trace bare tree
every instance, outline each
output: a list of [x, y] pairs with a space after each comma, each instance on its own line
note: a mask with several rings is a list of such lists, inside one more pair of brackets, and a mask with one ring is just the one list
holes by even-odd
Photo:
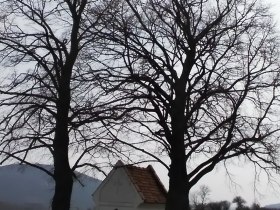
[[[49, 1], [43, 0], [28, 1], [24, 0], [8, 1], [0, 1], [1, 9], [0, 48], [1, 74], [0, 98], [1, 118], [0, 163], [15, 160], [40, 168], [53, 177], [55, 181], [55, 192], [52, 203], [52, 210], [66, 210], [70, 208], [70, 203], [73, 180], [74, 170], [83, 166], [92, 166], [99, 169], [94, 163], [95, 158], [107, 157], [104, 152], [110, 150], [114, 156], [119, 148], [113, 144], [108, 144], [106, 134], [101, 130], [102, 124], [97, 122], [102, 118], [105, 123], [107, 118], [114, 117], [108, 107], [113, 103], [102, 89], [97, 89], [98, 81], [95, 72], [100, 66], [94, 66], [94, 59], [88, 57], [88, 50], [94, 55], [94, 44], [96, 37], [92, 30], [96, 27], [99, 17], [94, 13], [98, 10], [100, 2], [85, 0], [53, 0]], [[54, 160], [54, 173], [34, 164], [40, 160], [44, 160], [44, 155]], [[70, 167], [69, 159], [72, 154], [74, 163]], [[92, 163], [84, 162], [84, 158], [92, 158]], [[103, 138], [104, 141], [95, 141]]]
[[236, 196], [233, 200], [232, 202], [237, 204], [237, 206], [241, 208], [244, 207], [244, 206], [246, 202], [241, 196]]
[[211, 191], [209, 187], [205, 185], [201, 185], [198, 191], [194, 192], [191, 196], [192, 198], [192, 202], [195, 208], [195, 209], [199, 210], [197, 209], [205, 209], [206, 203], [207, 205], [207, 200], [209, 199], [210, 193]]
[[[124, 98], [130, 98], [135, 102], [122, 108], [130, 113], [123, 122], [112, 122], [109, 126], [111, 135], [125, 144], [118, 132], [113, 130], [115, 125], [119, 130], [121, 124], [123, 129], [135, 136], [128, 141], [132, 147], [150, 155], [165, 165], [169, 172], [169, 188], [166, 209], [189, 210], [189, 191], [202, 177], [213, 170], [217, 164], [235, 157], [243, 157], [265, 170], [274, 169], [278, 170], [279, 126], [276, 116], [279, 97], [278, 82], [279, 69], [278, 65], [279, 53], [279, 45], [268, 8], [256, 0], [217, 0], [209, 1], [195, 0], [191, 1], [171, 0], [162, 1], [156, 0], [121, 0], [108, 3], [112, 8], [102, 17], [104, 25], [101, 35], [111, 41], [108, 46], [99, 45], [106, 48], [106, 59], [100, 61], [103, 65], [116, 70], [103, 72], [107, 76], [103, 80], [104, 88], [116, 94], [122, 94]], [[160, 159], [160, 155], [167, 155], [170, 159], [170, 166]], [[142, 143], [147, 143], [147, 147], [137, 145], [137, 140]], [[108, 75], [116, 78], [108, 80]], [[123, 111], [121, 106], [116, 111]]]
[[236, 203], [237, 207], [236, 209], [239, 210], [245, 210], [249, 209], [249, 208], [245, 206], [246, 202], [241, 196], [236, 196], [233, 200], [233, 201], [231, 202]]
[[259, 204], [258, 203], [254, 203], [251, 205], [251, 209], [254, 210], [261, 210], [261, 208]]
[[230, 208], [230, 202], [226, 201], [220, 201], [218, 202], [212, 202], [208, 203], [206, 209], [209, 210], [229, 210]]
[[205, 205], [206, 205], [207, 201], [209, 198], [210, 193], [211, 191], [209, 187], [205, 185], [204, 185], [200, 186], [200, 188], [198, 194], [200, 198], [202, 204]]

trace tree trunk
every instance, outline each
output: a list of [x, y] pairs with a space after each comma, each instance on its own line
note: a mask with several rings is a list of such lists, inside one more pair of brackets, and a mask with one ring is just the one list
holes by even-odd
[[[70, 208], [71, 197], [73, 182], [72, 176], [72, 172], [69, 164], [68, 155], [68, 151], [69, 139], [67, 125], [67, 118], [65, 118], [65, 109], [62, 113], [58, 114], [56, 130], [54, 141], [54, 171], [55, 187], [55, 191], [52, 204], [52, 210], [69, 210]], [[62, 110], [58, 109], [58, 113]], [[67, 113], [68, 115], [68, 110]]]
[[185, 94], [186, 80], [183, 78], [178, 82], [175, 90], [176, 94], [175, 93], [176, 97], [173, 102], [172, 107], [171, 119], [172, 133], [172, 137], [170, 140], [170, 144], [171, 148], [170, 155], [171, 163], [169, 171], [169, 189], [167, 197], [166, 210], [190, 210], [189, 199], [189, 185], [187, 177], [186, 162], [185, 147], [184, 143], [185, 121], [185, 102], [186, 98]]
[[165, 210], [190, 210], [189, 199], [189, 192], [187, 176], [185, 158], [180, 157], [178, 157], [182, 155], [178, 154], [183, 152], [178, 150], [177, 151], [177, 155], [175, 149], [172, 155], [170, 168], [169, 173], [169, 189], [167, 197], [167, 201]]
[[53, 152], [54, 164], [54, 169], [55, 191], [52, 204], [52, 210], [69, 210], [70, 208], [72, 189], [73, 185], [72, 172], [69, 164], [68, 151], [69, 144], [68, 121], [68, 115], [70, 107], [70, 82], [71, 68], [65, 68], [62, 77], [60, 85], [59, 98], [57, 104], [57, 113], [56, 120], [55, 135], [53, 144], [54, 154]]
[[71, 48], [69, 56], [66, 60], [64, 68], [61, 71], [61, 77], [59, 83], [60, 84], [59, 91], [59, 98], [57, 104], [57, 112], [55, 132], [55, 136], [53, 145], [54, 149], [54, 169], [55, 189], [55, 193], [53, 198], [52, 207], [53, 210], [69, 210], [70, 208], [72, 190], [73, 184], [72, 171], [69, 164], [68, 151], [69, 144], [68, 121], [68, 116], [70, 108], [71, 93], [70, 84], [73, 67], [77, 57], [78, 53], [78, 43], [77, 39], [79, 27], [79, 20], [74, 20], [72, 32], [71, 37]]
[[173, 135], [173, 140], [171, 144], [171, 152], [170, 156], [171, 160], [171, 163], [169, 171], [169, 189], [167, 197], [166, 210], [190, 210], [189, 201], [189, 189], [187, 176], [186, 163], [185, 151], [184, 142], [184, 134], [181, 129], [183, 122], [180, 116], [175, 122], [174, 126]]
[[[64, 149], [60, 148], [62, 149], [57, 149], [57, 150], [54, 155], [54, 171], [55, 187], [55, 191], [52, 204], [52, 209], [55, 210], [69, 210], [70, 208], [71, 197], [72, 191], [73, 181], [72, 176], [72, 172], [70, 168], [68, 160], [66, 157]], [[68, 152], [67, 155], [68, 157]]]

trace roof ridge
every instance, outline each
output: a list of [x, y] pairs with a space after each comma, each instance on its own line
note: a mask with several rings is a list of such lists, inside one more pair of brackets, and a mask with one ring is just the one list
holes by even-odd
[[136, 166], [136, 165], [132, 163], [130, 164], [125, 164], [120, 160], [119, 160], [115, 163], [114, 168], [124, 167], [125, 168], [134, 168], [143, 169], [147, 169], [144, 167]]

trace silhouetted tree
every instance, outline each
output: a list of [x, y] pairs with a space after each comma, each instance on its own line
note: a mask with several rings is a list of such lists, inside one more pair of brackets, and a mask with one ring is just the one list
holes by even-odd
[[233, 200], [233, 201], [231, 202], [236, 203], [237, 207], [236, 210], [243, 210], [244, 209], [245, 210], [245, 205], [246, 201], [240, 196], [236, 196]]
[[230, 202], [226, 201], [221, 201], [219, 202], [212, 202], [208, 203], [206, 209], [209, 210], [229, 210], [230, 208]]
[[[107, 91], [136, 101], [123, 109], [130, 113], [123, 122], [112, 122], [106, 126], [110, 127], [111, 135], [124, 144], [130, 143], [132, 147], [152, 156], [165, 165], [169, 172], [169, 187], [166, 210], [189, 210], [189, 191], [205, 175], [213, 170], [217, 164], [235, 157], [244, 157], [263, 169], [278, 169], [279, 127], [277, 123], [275, 108], [278, 102], [278, 72], [279, 46], [268, 10], [260, 1], [253, 0], [243, 1], [236, 0], [218, 1], [144, 0], [120, 0], [107, 3], [112, 7], [102, 17], [104, 26], [100, 31], [102, 37], [110, 40], [109, 46], [100, 42], [100, 47], [106, 55], [100, 62], [113, 70], [104, 72], [103, 86]], [[134, 135], [129, 142], [122, 140], [119, 127]], [[161, 160], [160, 155], [167, 155], [170, 159], [170, 166]], [[137, 145], [137, 140], [150, 146]], [[115, 112], [122, 111], [121, 106]]]
[[232, 202], [237, 204], [237, 207], [243, 207], [246, 202], [241, 196], [236, 196], [233, 200]]
[[202, 185], [196, 193], [195, 191], [192, 195], [192, 202], [195, 210], [201, 210], [205, 209], [206, 204], [208, 199], [209, 199], [210, 192], [210, 188], [208, 186], [204, 185]]
[[205, 205], [206, 205], [207, 201], [209, 198], [210, 192], [210, 188], [208, 186], [204, 185], [203, 185], [201, 186], [200, 186], [198, 194], [200, 198], [202, 204]]
[[[70, 203], [74, 172], [77, 167], [90, 165], [98, 169], [98, 165], [94, 165], [94, 157], [102, 158], [103, 152], [112, 149], [113, 153], [117, 151], [117, 146], [94, 140], [104, 138], [105, 132], [96, 129], [102, 127], [102, 123], [92, 123], [102, 119], [105, 123], [107, 118], [115, 117], [107, 107], [111, 102], [102, 89], [97, 89], [98, 83], [94, 70], [94, 59], [88, 57], [89, 50], [93, 56], [95, 37], [93, 30], [97, 23], [99, 17], [93, 12], [98, 10], [100, 2], [88, 0], [36, 0], [32, 1], [20, 0], [1, 1], [0, 53], [1, 63], [1, 83], [0, 88], [1, 126], [0, 130], [1, 134], [0, 147], [1, 163], [14, 159], [41, 169], [53, 177], [55, 181], [55, 192], [52, 203], [52, 210], [66, 210], [70, 209]], [[33, 163], [44, 158], [46, 154], [50, 154], [54, 164], [54, 174]], [[92, 163], [82, 162], [85, 157], [93, 158]], [[73, 155], [74, 164], [70, 166], [69, 157]], [[101, 66], [96, 66], [97, 70]]]
[[251, 210], [261, 210], [261, 208], [259, 204], [257, 203], [253, 203], [251, 207]]

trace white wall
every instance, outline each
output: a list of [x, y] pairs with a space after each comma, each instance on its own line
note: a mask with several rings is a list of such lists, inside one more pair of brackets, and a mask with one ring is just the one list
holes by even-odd
[[143, 202], [134, 186], [131, 182], [130, 179], [126, 173], [124, 168], [119, 168], [112, 171], [99, 187], [94, 194], [94, 201], [96, 205], [95, 210], [114, 210], [116, 209], [121, 210], [135, 210], [138, 205]]
[[144, 204], [142, 199], [135, 187], [131, 181], [124, 168], [119, 168], [112, 171], [108, 176], [101, 184], [94, 194], [93, 198], [96, 205], [95, 210], [164, 210], [165, 205], [161, 204]]

